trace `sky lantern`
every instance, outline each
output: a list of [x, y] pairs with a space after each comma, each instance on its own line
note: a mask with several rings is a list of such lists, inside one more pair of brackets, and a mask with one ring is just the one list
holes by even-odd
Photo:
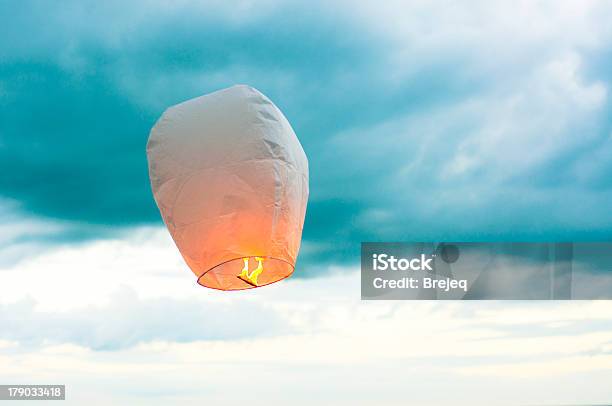
[[293, 272], [299, 249], [309, 190], [308, 183], [308, 161], [299, 141], [291, 126], [281, 111], [264, 95], [252, 87], [238, 85], [180, 103], [167, 109], [151, 130], [147, 146], [150, 179], [154, 197], [165, 224], [187, 264], [197, 277], [199, 285], [222, 290], [239, 290], [268, 285], [290, 276]]

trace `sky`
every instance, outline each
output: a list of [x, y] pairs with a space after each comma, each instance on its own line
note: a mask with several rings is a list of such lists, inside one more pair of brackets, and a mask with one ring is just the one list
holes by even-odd
[[[499, 402], [498, 392], [507, 393], [506, 404], [610, 403], [612, 391], [604, 386], [612, 377], [612, 305], [607, 302], [368, 303], [359, 301], [359, 242], [364, 241], [599, 241], [612, 237], [612, 45], [612, 5], [606, 1], [420, 1], [352, 2], [203, 1], [14, 2], [0, 1], [0, 337], [0, 382], [67, 382], [71, 404], [81, 404], [95, 394], [98, 404], [194, 404], [207, 400], [226, 405], [251, 400], [249, 391], [236, 391], [236, 382], [244, 378], [266, 395], [256, 401], [338, 404], [404, 403], [408, 400], [434, 404], [472, 400], [477, 389], [481, 403]], [[224, 295], [198, 287], [165, 230], [149, 189], [145, 148], [149, 130], [167, 106], [238, 83], [254, 86], [272, 99], [289, 119], [309, 159], [310, 195], [298, 268], [290, 280], [252, 292]]]

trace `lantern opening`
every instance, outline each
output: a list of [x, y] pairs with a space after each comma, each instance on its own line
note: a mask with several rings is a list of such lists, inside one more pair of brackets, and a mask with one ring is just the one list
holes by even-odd
[[210, 288], [222, 290], [241, 290], [255, 288], [267, 285], [289, 277], [294, 272], [294, 266], [290, 263], [284, 260], [272, 257], [256, 256], [248, 256], [234, 259], [220, 264], [203, 273], [197, 280], [198, 284]]
[[241, 272], [237, 277], [246, 282], [256, 287], [258, 286], [258, 277], [263, 271], [263, 257], [254, 257], [258, 264], [257, 268], [250, 273], [248, 273], [249, 269], [249, 257], [243, 258], [244, 266]]

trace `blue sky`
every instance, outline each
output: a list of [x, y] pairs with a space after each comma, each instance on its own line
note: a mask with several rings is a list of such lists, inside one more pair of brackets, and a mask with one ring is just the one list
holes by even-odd
[[326, 260], [346, 261], [361, 240], [594, 240], [610, 238], [612, 221], [608, 213], [612, 201], [610, 100], [609, 95], [611, 52], [605, 28], [590, 30], [611, 13], [603, 3], [572, 17], [562, 7], [555, 22], [536, 20], [550, 11], [546, 5], [525, 6], [524, 17], [534, 28], [516, 34], [511, 16], [480, 3], [470, 12], [457, 7], [438, 8], [417, 2], [406, 5], [400, 14], [391, 12], [392, 7], [318, 3], [242, 3], [232, 6], [219, 2], [197, 5], [186, 2], [171, 6], [145, 2], [140, 4], [67, 2], [61, 7], [34, 2], [2, 3], [4, 34], [0, 40], [0, 171], [0, 196], [27, 215], [70, 222], [77, 230], [65, 235], [81, 239], [136, 225], [161, 224], [148, 185], [144, 147], [151, 126], [166, 106], [237, 83], [247, 83], [261, 89], [285, 111], [310, 158], [311, 194], [304, 239], [313, 249], [301, 255], [305, 265]]
[[[419, 404], [448, 403], [480, 391], [483, 404], [500, 401], [497, 393], [508, 393], [507, 404], [608, 403], [611, 359], [610, 306], [607, 302], [475, 304], [361, 303], [358, 296], [358, 250], [360, 241], [527, 240], [609, 240], [612, 235], [612, 25], [612, 5], [604, 0], [491, 2], [401, 1], [376, 2], [180, 1], [36, 2], [0, 2], [0, 322], [0, 360], [15, 367], [0, 374], [1, 382], [22, 381], [29, 377], [72, 384], [74, 404], [82, 404], [94, 392], [103, 404], [138, 404], [199, 403], [231, 404], [247, 401], [224, 376], [250, 375], [259, 386], [271, 380], [282, 382], [286, 390], [265, 392], [271, 403], [307, 401], [304, 381], [320, 387], [323, 399], [363, 405], [385, 392], [389, 404], [403, 397], [406, 381]], [[226, 297], [198, 287], [164, 230], [148, 185], [145, 145], [150, 128], [167, 106], [238, 83], [253, 85], [272, 99], [290, 120], [310, 161], [311, 193], [296, 277], [276, 286]], [[366, 381], [361, 371], [390, 376], [388, 383]], [[194, 390], [193, 376], [206, 376], [210, 385]], [[442, 381], [448, 390], [431, 396], [434, 380]], [[575, 381], [587, 386], [578, 395], [573, 388]], [[126, 376], [132, 387], [110, 376]]]

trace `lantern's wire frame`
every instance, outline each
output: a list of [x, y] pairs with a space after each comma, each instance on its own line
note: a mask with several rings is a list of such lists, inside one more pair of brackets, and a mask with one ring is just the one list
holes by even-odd
[[[211, 268], [207, 270], [201, 275], [197, 279], [197, 284], [203, 287], [207, 288], [226, 292], [229, 291], [239, 291], [252, 289], [267, 286], [281, 281], [288, 278], [294, 273], [295, 269], [295, 265], [286, 260], [270, 256], [252, 255], [247, 256], [243, 256], [230, 259], [218, 264]], [[271, 259], [283, 262], [289, 265], [291, 269], [291, 272], [281, 278], [265, 284], [255, 286], [251, 285], [247, 287], [242, 288], [230, 289], [225, 289], [208, 286], [200, 283], [201, 278], [208, 273], [219, 267], [231, 262], [245, 258], [255, 258], [257, 257], [267, 259]], [[248, 285], [247, 281], [244, 283]]]

